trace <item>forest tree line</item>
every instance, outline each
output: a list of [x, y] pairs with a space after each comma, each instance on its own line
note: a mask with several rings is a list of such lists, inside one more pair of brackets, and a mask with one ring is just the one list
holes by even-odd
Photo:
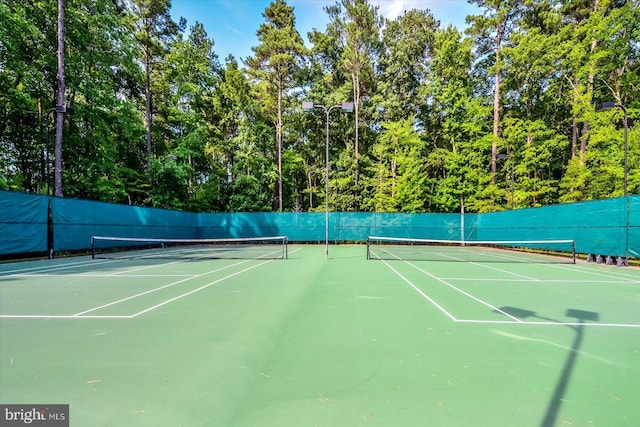
[[[175, 22], [170, 16], [171, 0], [64, 0], [65, 107], [74, 114], [64, 114], [61, 158], [62, 193], [64, 196], [192, 211], [315, 211], [325, 209], [325, 112], [304, 112], [301, 103], [308, 100], [327, 108], [344, 102], [354, 102], [354, 112], [330, 111], [330, 156], [329, 205], [332, 211], [459, 212], [461, 209], [476, 213], [621, 196], [624, 191], [624, 124], [623, 107], [596, 112], [597, 103], [612, 101], [625, 108], [628, 114], [627, 187], [628, 194], [640, 194], [639, 107], [640, 2], [624, 0], [469, 0], [479, 6], [480, 14], [468, 17], [465, 31], [441, 24], [428, 9], [407, 11], [391, 21], [366, 0], [339, 0], [326, 6], [327, 26], [301, 35], [295, 25], [295, 9], [284, 0], [275, 0], [264, 11], [252, 57], [222, 59], [215, 53], [215, 34], [207, 34], [201, 23]], [[58, 0], [3, 0], [0, 4], [0, 189], [50, 194], [55, 121], [52, 112], [58, 106], [57, 49]]]

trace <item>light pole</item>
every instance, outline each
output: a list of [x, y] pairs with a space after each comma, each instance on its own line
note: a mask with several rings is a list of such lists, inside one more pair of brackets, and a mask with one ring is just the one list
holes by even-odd
[[615, 108], [619, 108], [623, 111], [624, 137], [624, 160], [623, 183], [623, 192], [626, 202], [626, 213], [625, 236], [625, 257], [621, 260], [619, 259], [617, 264], [620, 266], [628, 266], [628, 249], [630, 204], [627, 192], [627, 180], [628, 158], [628, 120], [627, 109], [622, 104], [618, 104], [608, 101], [610, 102], [603, 102], [596, 105], [595, 110], [597, 112]]
[[340, 105], [334, 105], [328, 108], [323, 105], [317, 105], [312, 102], [314, 101], [304, 101], [302, 104], [303, 111], [308, 112], [312, 112], [316, 109], [324, 110], [326, 117], [326, 162], [325, 185], [325, 259], [328, 260], [329, 236], [328, 206], [329, 194], [329, 120], [331, 111], [337, 108], [341, 108], [343, 113], [349, 113], [354, 111], [354, 104], [350, 102], [344, 102]]
[[[513, 161], [511, 161], [511, 180], [510, 178], [511, 184], [511, 208], [513, 211], [514, 207], [514, 168]], [[511, 159], [511, 156], [508, 154], [498, 154], [496, 159], [502, 160]]]

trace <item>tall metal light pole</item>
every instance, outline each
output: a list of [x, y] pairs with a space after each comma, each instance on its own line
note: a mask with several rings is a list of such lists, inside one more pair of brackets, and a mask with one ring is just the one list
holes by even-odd
[[312, 102], [314, 101], [306, 101], [301, 104], [304, 112], [312, 112], [316, 109], [324, 110], [326, 117], [326, 162], [325, 185], [325, 259], [328, 260], [329, 243], [329, 223], [328, 219], [329, 181], [329, 122], [330, 114], [333, 109], [341, 108], [343, 113], [349, 113], [354, 111], [354, 104], [349, 102], [344, 102], [340, 105], [334, 105], [328, 108], [323, 105], [317, 105]]
[[623, 118], [624, 130], [624, 155], [623, 190], [623, 194], [626, 200], [625, 250], [625, 255], [623, 259], [618, 261], [618, 266], [628, 266], [628, 250], [629, 228], [630, 201], [629, 200], [627, 191], [628, 147], [628, 117], [627, 110], [623, 105], [612, 102], [604, 102], [596, 105], [595, 110], [597, 112], [615, 108], [620, 108], [624, 114]]

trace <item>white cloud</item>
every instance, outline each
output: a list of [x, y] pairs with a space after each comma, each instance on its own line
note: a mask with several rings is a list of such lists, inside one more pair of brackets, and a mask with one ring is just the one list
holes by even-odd
[[441, 25], [445, 26], [452, 24], [460, 29], [466, 28], [465, 19], [467, 15], [478, 13], [480, 9], [475, 5], [469, 4], [468, 0], [369, 0], [370, 4], [379, 8], [378, 13], [389, 20], [393, 20], [401, 16], [407, 11], [414, 9], [419, 10], [429, 10], [433, 16], [441, 22]]
[[379, 8], [378, 11], [380, 15], [388, 19], [392, 20], [404, 14], [404, 12], [414, 9], [424, 9], [429, 8], [429, 1], [423, 0], [370, 0], [370, 4]]

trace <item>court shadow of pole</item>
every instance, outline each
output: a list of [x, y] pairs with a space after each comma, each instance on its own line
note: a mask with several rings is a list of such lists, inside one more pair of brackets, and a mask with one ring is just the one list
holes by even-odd
[[[541, 423], [541, 427], [553, 427], [556, 423], [557, 419], [566, 390], [570, 382], [571, 377], [582, 343], [584, 336], [584, 323], [587, 321], [599, 321], [599, 313], [573, 309], [567, 309], [566, 314], [567, 317], [577, 318], [578, 325], [566, 325], [575, 331], [575, 337], [562, 371], [561, 375], [557, 383], [543, 419]], [[521, 318], [534, 317], [542, 320], [555, 322], [561, 324], [562, 322], [536, 315], [535, 312], [530, 311], [513, 307], [504, 307], [499, 310], [514, 317]]]

